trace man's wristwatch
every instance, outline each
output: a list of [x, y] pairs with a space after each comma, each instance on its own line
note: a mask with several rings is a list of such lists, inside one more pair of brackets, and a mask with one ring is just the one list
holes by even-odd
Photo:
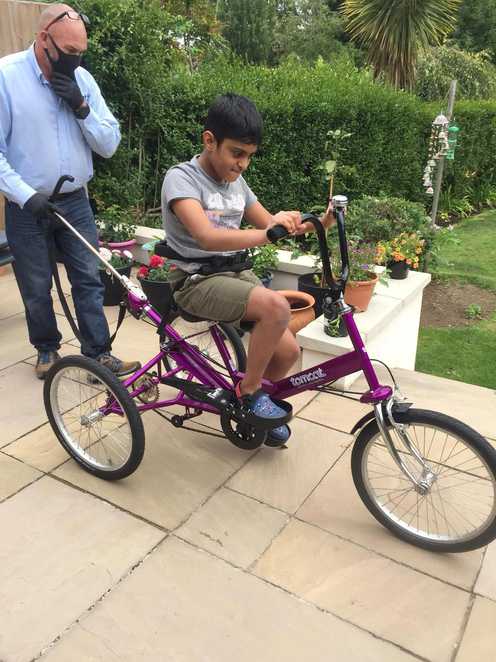
[[85, 104], [83, 104], [80, 108], [75, 111], [73, 111], [75, 115], [78, 119], [83, 120], [89, 115], [90, 111], [89, 105]]

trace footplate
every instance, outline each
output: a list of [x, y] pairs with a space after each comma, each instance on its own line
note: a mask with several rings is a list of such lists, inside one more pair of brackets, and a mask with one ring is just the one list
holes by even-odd
[[237, 421], [241, 423], [247, 424], [262, 430], [270, 430], [288, 423], [292, 417], [292, 407], [290, 403], [280, 400], [274, 400], [272, 401], [286, 413], [279, 417], [266, 417], [254, 414], [253, 412], [238, 404], [234, 409], [232, 417]]
[[254, 427], [261, 430], [269, 430], [288, 423], [292, 417], [292, 407], [290, 403], [280, 400], [272, 401], [286, 413], [277, 418], [260, 416], [245, 408], [232, 391], [200, 384], [187, 380], [174, 377], [164, 377], [160, 380], [165, 384], [173, 387], [184, 393], [195, 401], [211, 405], [227, 415], [236, 422]]
[[236, 399], [233, 392], [221, 388], [217, 388], [200, 384], [187, 380], [174, 377], [164, 377], [160, 380], [163, 384], [169, 385], [183, 392], [194, 400], [203, 403], [209, 404], [221, 410], [227, 408], [232, 408]]

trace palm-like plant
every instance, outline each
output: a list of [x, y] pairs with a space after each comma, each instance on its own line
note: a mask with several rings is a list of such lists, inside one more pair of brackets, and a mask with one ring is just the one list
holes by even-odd
[[443, 40], [455, 27], [457, 12], [462, 0], [344, 0], [341, 9], [347, 31], [353, 39], [359, 42], [368, 52], [369, 63], [373, 66], [375, 75], [384, 74], [387, 80], [397, 88], [410, 89], [415, 81], [415, 70], [418, 53], [429, 46], [441, 44]]

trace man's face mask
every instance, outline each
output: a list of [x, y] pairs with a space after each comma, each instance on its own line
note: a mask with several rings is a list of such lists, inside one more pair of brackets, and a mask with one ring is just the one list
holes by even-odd
[[76, 68], [80, 66], [82, 56], [79, 54], [67, 54], [59, 48], [49, 33], [48, 35], [58, 54], [58, 60], [54, 60], [50, 55], [48, 49], [44, 49], [47, 57], [51, 65], [54, 72], [62, 74], [74, 79], [75, 79], [74, 73]]

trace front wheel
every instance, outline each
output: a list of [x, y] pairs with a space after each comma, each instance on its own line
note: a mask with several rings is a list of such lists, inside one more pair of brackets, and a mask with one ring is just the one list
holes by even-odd
[[111, 371], [94, 360], [83, 356], [67, 356], [56, 362], [46, 376], [44, 387], [44, 402], [50, 424], [62, 446], [85, 470], [103, 479], [114, 480], [126, 477], [136, 470], [142, 459], [144, 451], [144, 428], [137, 408], [124, 386]]
[[[395, 416], [395, 420], [405, 426], [405, 431], [431, 472], [431, 484], [425, 494], [416, 490], [414, 484], [402, 471], [391, 455], [375, 420], [368, 423], [359, 433], [353, 449], [351, 462], [354, 483], [363, 503], [376, 519], [400, 538], [421, 548], [441, 552], [464, 552], [484, 546], [496, 538], [496, 451], [479, 433], [454, 418], [432, 411], [411, 409]], [[415, 476], [420, 479], [423, 472], [422, 467], [403, 444], [397, 431], [389, 424], [391, 436], [401, 458]]]

